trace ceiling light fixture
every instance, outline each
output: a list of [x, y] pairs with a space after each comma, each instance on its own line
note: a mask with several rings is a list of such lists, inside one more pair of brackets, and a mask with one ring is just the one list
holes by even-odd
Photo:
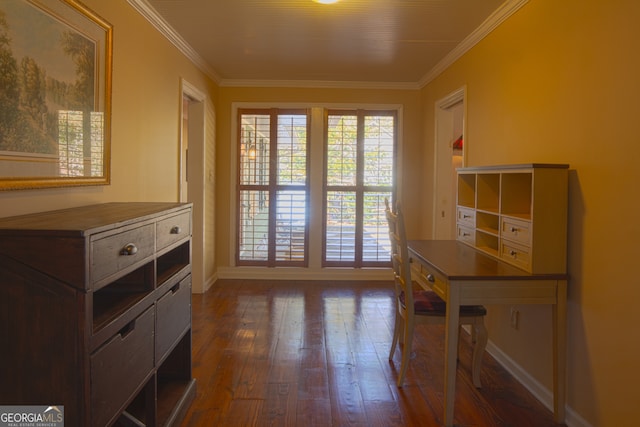
[[314, 2], [322, 4], [331, 4], [336, 3], [340, 0], [313, 0]]

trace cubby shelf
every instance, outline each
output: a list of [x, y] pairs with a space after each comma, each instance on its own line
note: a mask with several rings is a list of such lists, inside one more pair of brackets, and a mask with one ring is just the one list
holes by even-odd
[[538, 274], [566, 272], [566, 256], [568, 193], [568, 164], [524, 164], [459, 168], [457, 178], [457, 239], [484, 252], [529, 272]]

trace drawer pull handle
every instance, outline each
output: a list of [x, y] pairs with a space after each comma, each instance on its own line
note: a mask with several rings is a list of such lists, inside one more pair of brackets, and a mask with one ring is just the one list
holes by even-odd
[[138, 251], [138, 249], [135, 244], [131, 243], [129, 243], [120, 251], [120, 255], [128, 256], [133, 255], [135, 255]]
[[513, 233], [517, 232], [518, 230], [519, 229], [515, 227], [511, 227], [510, 231]]
[[180, 226], [175, 226], [171, 228], [170, 233], [171, 234], [179, 234], [181, 233], [181, 229]]
[[463, 219], [469, 218], [472, 216], [470, 215], [463, 214]]
[[135, 329], [136, 325], [136, 319], [134, 319], [122, 328], [120, 329], [119, 334], [121, 338], [125, 338], [127, 336]]
[[431, 283], [434, 283], [435, 281], [435, 276], [434, 278], [433, 274], [428, 274], [426, 277], [427, 281]]
[[470, 236], [470, 233], [463, 232], [463, 237], [467, 237]]
[[512, 250], [508, 253], [513, 257], [515, 257], [517, 254], [517, 252], [513, 250]]

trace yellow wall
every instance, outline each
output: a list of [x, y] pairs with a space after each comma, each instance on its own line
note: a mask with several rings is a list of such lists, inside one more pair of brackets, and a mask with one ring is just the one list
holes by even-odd
[[[640, 115], [640, 56], [638, 52], [640, 3], [635, 1], [532, 0], [423, 90], [426, 146], [433, 147], [434, 102], [462, 85], [467, 84], [467, 165], [540, 162], [568, 163], [571, 167], [570, 180], [569, 253], [568, 405], [593, 426], [628, 426], [637, 424], [640, 341], [636, 330], [640, 317], [634, 303], [640, 299], [640, 281], [635, 270], [638, 255], [637, 244], [640, 239], [640, 222], [633, 217], [640, 209], [638, 194], [640, 143], [635, 126]], [[510, 329], [508, 308], [491, 307], [489, 319], [491, 340], [546, 387], [551, 387], [549, 307], [521, 307], [520, 330]], [[425, 170], [422, 193], [430, 194], [432, 178]], [[432, 164], [431, 148], [425, 150], [425, 164]], [[430, 211], [430, 197], [425, 197], [426, 210]], [[419, 230], [428, 230], [431, 224], [424, 224]]]

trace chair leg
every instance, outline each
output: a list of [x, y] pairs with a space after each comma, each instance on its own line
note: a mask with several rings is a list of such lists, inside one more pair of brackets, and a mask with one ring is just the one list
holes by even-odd
[[411, 354], [413, 333], [414, 325], [410, 322], [405, 322], [404, 329], [404, 344], [402, 350], [402, 356], [401, 367], [397, 382], [397, 387], [402, 387], [406, 370], [410, 360]]
[[461, 325], [459, 325], [458, 336], [458, 343], [456, 360], [459, 361], [459, 356], [462, 345], [462, 336], [463, 326]]
[[476, 328], [472, 326], [471, 329], [471, 344], [474, 345], [475, 345], [477, 339], [476, 338], [476, 332], [477, 334]]
[[399, 313], [396, 313], [395, 318], [395, 322], [393, 336], [392, 343], [389, 355], [389, 360], [392, 360], [402, 331], [401, 332], [402, 325], [402, 321], [401, 317]]
[[482, 363], [482, 359], [488, 339], [488, 333], [484, 324], [483, 318], [480, 318], [479, 321], [472, 326], [472, 335], [475, 339], [475, 344], [473, 345], [472, 368], [472, 375], [474, 386], [477, 388], [481, 388], [480, 373]]

